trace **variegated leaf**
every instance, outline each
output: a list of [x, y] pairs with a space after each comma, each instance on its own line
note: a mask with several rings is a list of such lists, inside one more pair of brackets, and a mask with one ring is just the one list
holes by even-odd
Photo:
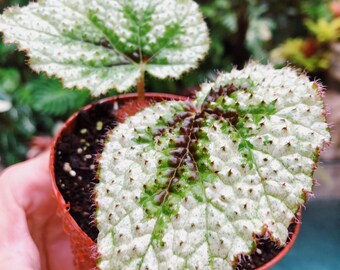
[[255, 236], [269, 235], [279, 246], [285, 245], [288, 235], [288, 229], [301, 205], [306, 202], [306, 194], [312, 192], [314, 171], [320, 149], [331, 139], [325, 119], [325, 110], [319, 87], [304, 75], [299, 75], [290, 68], [275, 70], [270, 66], [263, 66], [252, 63], [242, 70], [236, 70], [219, 76], [216, 82], [204, 85], [194, 101], [180, 102], [173, 101], [156, 104], [129, 118], [110, 133], [100, 160], [100, 182], [96, 187], [96, 201], [98, 206], [96, 216], [99, 231], [98, 248], [101, 258], [99, 262], [100, 269], [197, 269], [233, 269], [240, 254], [251, 254], [256, 248]]
[[159, 78], [173, 77], [177, 78], [184, 72], [196, 67], [199, 60], [203, 58], [207, 52], [209, 45], [208, 31], [197, 4], [192, 0], [91, 0], [43, 0], [23, 8], [15, 7], [9, 8], [0, 18], [0, 29], [4, 34], [5, 43], [17, 43], [20, 49], [26, 51], [30, 57], [30, 63], [32, 68], [37, 71], [43, 71], [50, 75], [54, 75], [62, 79], [66, 87], [89, 88], [94, 95], [101, 94], [112, 88], [122, 92], [135, 85], [139, 77], [146, 71]]

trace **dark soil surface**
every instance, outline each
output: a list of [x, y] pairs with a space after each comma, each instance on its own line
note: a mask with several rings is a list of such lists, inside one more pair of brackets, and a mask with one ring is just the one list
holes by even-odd
[[[257, 240], [258, 243], [255, 251], [252, 255], [248, 256], [243, 256], [236, 268], [236, 270], [249, 270], [254, 269], [261, 266], [276, 256], [283, 248], [278, 249], [276, 243], [267, 238], [268, 239], [264, 239], [260, 236]], [[294, 232], [296, 227], [296, 223], [292, 223], [288, 228], [289, 232], [289, 239], [291, 238]], [[288, 240], [287, 243], [289, 242]]]
[[[96, 243], [98, 232], [94, 219], [95, 208], [93, 194], [93, 187], [97, 183], [96, 174], [97, 165], [95, 161], [97, 156], [101, 154], [106, 133], [117, 124], [117, 118], [120, 118], [119, 114], [114, 116], [118, 109], [123, 104], [115, 102], [111, 103], [98, 104], [91, 110], [81, 111], [77, 118], [73, 133], [67, 134], [65, 133], [57, 145], [55, 165], [55, 174], [58, 188], [62, 194], [65, 201], [70, 203], [70, 214], [76, 221], [82, 230]], [[282, 249], [277, 249], [275, 242], [268, 239], [259, 238], [257, 248], [253, 254], [249, 256], [243, 256], [235, 270], [243, 270], [254, 269], [262, 265], [270, 260], [278, 254]], [[294, 222], [289, 228], [290, 236], [294, 232], [296, 225]]]
[[92, 240], [96, 241], [98, 233], [94, 220], [95, 206], [93, 200], [93, 186], [97, 183], [96, 174], [96, 163], [95, 165], [96, 156], [101, 153], [103, 146], [105, 134], [117, 124], [116, 119], [114, 116], [114, 103], [109, 104], [97, 104], [94, 110], [81, 111], [77, 118], [73, 133], [69, 134], [64, 134], [57, 145], [55, 164], [55, 175], [58, 187], [65, 201], [70, 203], [70, 214], [77, 222], [80, 227]]

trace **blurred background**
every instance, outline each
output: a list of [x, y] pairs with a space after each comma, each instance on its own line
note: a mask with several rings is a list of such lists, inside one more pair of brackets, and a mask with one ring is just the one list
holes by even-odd
[[[199, 69], [186, 75], [179, 81], [161, 81], [147, 77], [147, 91], [183, 94], [192, 93], [199, 84], [215, 77], [218, 70], [229, 70], [234, 66], [241, 68], [250, 58], [263, 63], [272, 62], [277, 68], [288, 63], [308, 73], [310, 77], [323, 83], [326, 87], [325, 99], [330, 110], [329, 121], [332, 125], [333, 143], [322, 155], [316, 175], [317, 185], [315, 189], [316, 199], [310, 200], [303, 214], [303, 226], [296, 244], [288, 256], [273, 269], [340, 269], [340, 192], [340, 52], [340, 1], [314, 0], [240, 0], [236, 1], [218, 0], [196, 0], [200, 5], [210, 29], [211, 39], [211, 48], [208, 56], [201, 64]], [[15, 46], [4, 45], [0, 41], [0, 171], [10, 165], [35, 155], [50, 144], [50, 139], [63, 121], [75, 111], [94, 100], [87, 91], [65, 90], [58, 80], [33, 73], [26, 64], [27, 60], [24, 53], [17, 52]], [[0, 11], [11, 5], [27, 5], [29, 0], [0, 0]], [[116, 95], [113, 90], [108, 95]]]

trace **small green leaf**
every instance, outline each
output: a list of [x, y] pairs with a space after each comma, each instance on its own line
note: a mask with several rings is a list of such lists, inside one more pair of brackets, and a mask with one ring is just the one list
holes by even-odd
[[62, 116], [73, 112], [77, 110], [81, 107], [85, 105], [89, 98], [88, 92], [84, 91], [80, 92], [75, 90], [76, 89], [71, 90], [63, 88], [58, 81], [54, 79], [50, 79], [43, 76], [41, 76], [36, 79], [32, 80], [22, 87], [18, 93], [18, 98], [23, 104], [27, 104], [32, 107], [34, 111], [52, 116]]
[[238, 147], [240, 151], [244, 150], [245, 149], [253, 149], [254, 147], [251, 142], [250, 142], [247, 140], [243, 140], [239, 145], [239, 147]]

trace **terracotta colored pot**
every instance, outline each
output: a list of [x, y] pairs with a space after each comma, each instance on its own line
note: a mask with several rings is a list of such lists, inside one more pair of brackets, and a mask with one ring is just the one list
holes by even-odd
[[[69, 203], [66, 203], [59, 190], [55, 178], [55, 159], [57, 148], [57, 143], [63, 135], [70, 134], [74, 131], [77, 117], [79, 113], [78, 111], [68, 119], [56, 136], [53, 143], [50, 156], [50, 171], [52, 178], [52, 182], [54, 194], [58, 202], [58, 207], [57, 214], [63, 218], [65, 232], [70, 235], [73, 254], [74, 254], [74, 261], [76, 268], [80, 270], [97, 269], [96, 264], [98, 256], [96, 244], [79, 226], [70, 214], [69, 211], [70, 207]], [[149, 104], [148, 101], [177, 100], [185, 100], [188, 98], [186, 97], [160, 93], [146, 93], [145, 96], [146, 101], [138, 104], [138, 106], [131, 105], [124, 106], [124, 114], [116, 115], [118, 121], [122, 121], [126, 115], [133, 115], [141, 109]], [[258, 268], [258, 270], [263, 270], [268, 269], [274, 265], [286, 255], [293, 245], [297, 237], [300, 227], [300, 222], [298, 222], [290, 241], [278, 255], [264, 265]], [[125, 94], [120, 96], [103, 99], [99, 103], [121, 102], [126, 103], [136, 101], [138, 95], [134, 94]], [[81, 109], [82, 110], [90, 110], [95, 106], [91, 104]], [[299, 216], [302, 214], [299, 211]]]
[[266, 263], [258, 268], [256, 269], [259, 270], [265, 270], [269, 269], [278, 263], [290, 250], [293, 246], [297, 238], [298, 234], [300, 230], [301, 224], [301, 209], [300, 209], [297, 215], [298, 218], [294, 232], [290, 239], [290, 240], [287, 244], [276, 256]]
[[[55, 138], [52, 147], [50, 157], [50, 171], [52, 178], [52, 183], [55, 196], [58, 202], [58, 213], [63, 219], [65, 232], [70, 235], [72, 248], [74, 255], [74, 261], [76, 268], [80, 270], [95, 269], [96, 267], [97, 253], [96, 244], [79, 226], [70, 214], [69, 212], [70, 204], [66, 203], [59, 190], [55, 178], [55, 159], [57, 148], [57, 143], [63, 135], [70, 134], [74, 131], [77, 117], [80, 112], [75, 112], [65, 123]], [[165, 100], [183, 100], [188, 99], [185, 97], [168, 94], [146, 93], [145, 96], [146, 102], [138, 102], [138, 106], [128, 106], [124, 108], [124, 112], [116, 116], [120, 122], [122, 121], [126, 115], [132, 115], [142, 108], [148, 105], [148, 100], [160, 101]], [[112, 97], [101, 100], [99, 103], [104, 103], [108, 102], [111, 103], [116, 102], [127, 103], [132, 101], [136, 101], [137, 95], [135, 94], [126, 94], [116, 97]], [[91, 104], [81, 109], [82, 110], [90, 110], [95, 106]]]

